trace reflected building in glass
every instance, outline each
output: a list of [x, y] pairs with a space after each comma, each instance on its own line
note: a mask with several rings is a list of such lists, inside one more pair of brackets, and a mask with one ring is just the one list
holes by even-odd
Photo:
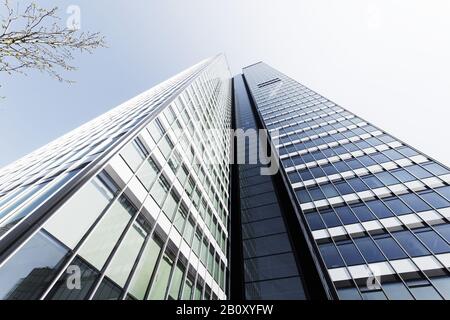
[[[450, 299], [450, 169], [267, 65], [261, 62], [244, 68], [242, 74], [232, 77], [224, 56], [219, 54], [196, 65], [0, 170], [0, 299], [108, 300], [219, 299], [359, 299]], [[260, 138], [256, 146], [246, 139], [241, 151], [229, 129], [267, 130], [268, 137]], [[269, 150], [258, 163], [237, 163], [239, 153], [256, 154], [262, 145]], [[272, 175], [262, 175], [260, 169], [267, 168], [267, 159], [276, 160], [280, 168]]]

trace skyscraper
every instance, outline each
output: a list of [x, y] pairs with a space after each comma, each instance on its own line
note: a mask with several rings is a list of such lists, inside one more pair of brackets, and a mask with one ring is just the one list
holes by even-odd
[[[265, 64], [257, 63], [243, 69], [243, 74], [232, 77], [222, 54], [200, 63], [6, 167], [0, 171], [0, 299], [353, 299], [450, 299], [450, 223], [450, 169]], [[269, 135], [244, 136], [242, 147], [236, 142], [239, 129], [244, 133], [263, 131]], [[275, 163], [277, 171], [263, 171]], [[258, 155], [258, 162], [250, 161], [252, 155]]]
[[0, 234], [1, 240], [0, 299], [226, 299], [225, 276], [228, 265], [227, 255], [229, 184], [228, 154], [229, 150], [228, 132], [231, 122], [231, 77], [224, 57], [220, 55], [202, 62], [60, 138], [3, 169], [0, 174]]
[[243, 74], [258, 117], [263, 128], [269, 130], [273, 146], [281, 162], [280, 174], [285, 188], [282, 192], [289, 195], [297, 218], [313, 256], [318, 270], [325, 267], [326, 273], [321, 279], [328, 297], [344, 299], [450, 299], [450, 280], [448, 270], [450, 263], [450, 185], [449, 168], [394, 137], [267, 65], [261, 62], [244, 68]]

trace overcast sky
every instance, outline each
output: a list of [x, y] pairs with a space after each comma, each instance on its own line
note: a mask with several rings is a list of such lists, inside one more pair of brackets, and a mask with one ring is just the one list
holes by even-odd
[[74, 61], [79, 70], [65, 75], [77, 83], [70, 85], [58, 82], [44, 75], [31, 73], [28, 77], [0, 75], [0, 96], [6, 96], [0, 103], [0, 168], [199, 61], [220, 52], [225, 52], [233, 73], [239, 73], [242, 67], [258, 61], [264, 61], [307, 86], [442, 162], [450, 166], [449, 134], [450, 96], [450, 1], [380, 0], [309, 0], [276, 0], [272, 1], [254, 0], [110, 0], [62, 1], [38, 1], [43, 6], [59, 5], [63, 22], [68, 16], [65, 11], [69, 5], [78, 5], [81, 10], [81, 26], [84, 31], [100, 31], [105, 35], [109, 48], [96, 51], [93, 55], [83, 55]]

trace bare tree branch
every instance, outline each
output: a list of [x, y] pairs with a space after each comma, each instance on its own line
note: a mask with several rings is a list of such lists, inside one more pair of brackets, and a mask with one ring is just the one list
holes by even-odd
[[21, 11], [18, 4], [14, 9], [8, 0], [1, 0], [3, 7], [0, 12], [5, 11], [0, 16], [0, 72], [25, 74], [29, 70], [37, 70], [46, 73], [60, 81], [73, 82], [62, 77], [61, 71], [71, 71], [77, 69], [69, 63], [74, 59], [73, 53], [77, 51], [92, 53], [95, 49], [106, 46], [104, 38], [100, 33], [83, 32], [57, 24], [60, 20], [57, 14], [58, 7], [48, 9], [42, 8], [32, 2]]

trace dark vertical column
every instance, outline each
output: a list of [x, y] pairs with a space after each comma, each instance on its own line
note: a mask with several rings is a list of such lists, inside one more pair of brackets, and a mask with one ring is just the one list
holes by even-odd
[[[250, 161], [249, 153], [258, 153], [261, 142], [256, 146], [250, 144], [251, 139], [247, 137], [244, 144], [245, 150], [235, 150], [232, 181], [231, 242], [232, 251], [230, 264], [231, 274], [231, 299], [238, 299], [256, 300], [265, 299], [284, 299], [301, 300], [315, 298], [316, 294], [311, 297], [300, 262], [296, 255], [291, 235], [285, 217], [285, 206], [280, 203], [284, 200], [279, 197], [278, 186], [273, 176], [261, 175], [261, 171], [266, 165], [259, 162], [253, 163], [237, 164], [236, 157], [238, 152], [244, 152]], [[242, 75], [234, 77], [234, 98], [233, 127], [243, 129], [245, 133], [252, 129], [255, 134], [259, 128]]]
[[[240, 205], [239, 182], [239, 171], [237, 165], [233, 165], [237, 162], [236, 144], [232, 141], [231, 145], [232, 151], [233, 164], [231, 164], [230, 205], [230, 221], [229, 236], [230, 240], [229, 245], [229, 280], [229, 296], [231, 300], [244, 300], [244, 275], [243, 264], [242, 241]], [[232, 129], [236, 130], [236, 108], [235, 87], [235, 82], [233, 78], [232, 111]]]

